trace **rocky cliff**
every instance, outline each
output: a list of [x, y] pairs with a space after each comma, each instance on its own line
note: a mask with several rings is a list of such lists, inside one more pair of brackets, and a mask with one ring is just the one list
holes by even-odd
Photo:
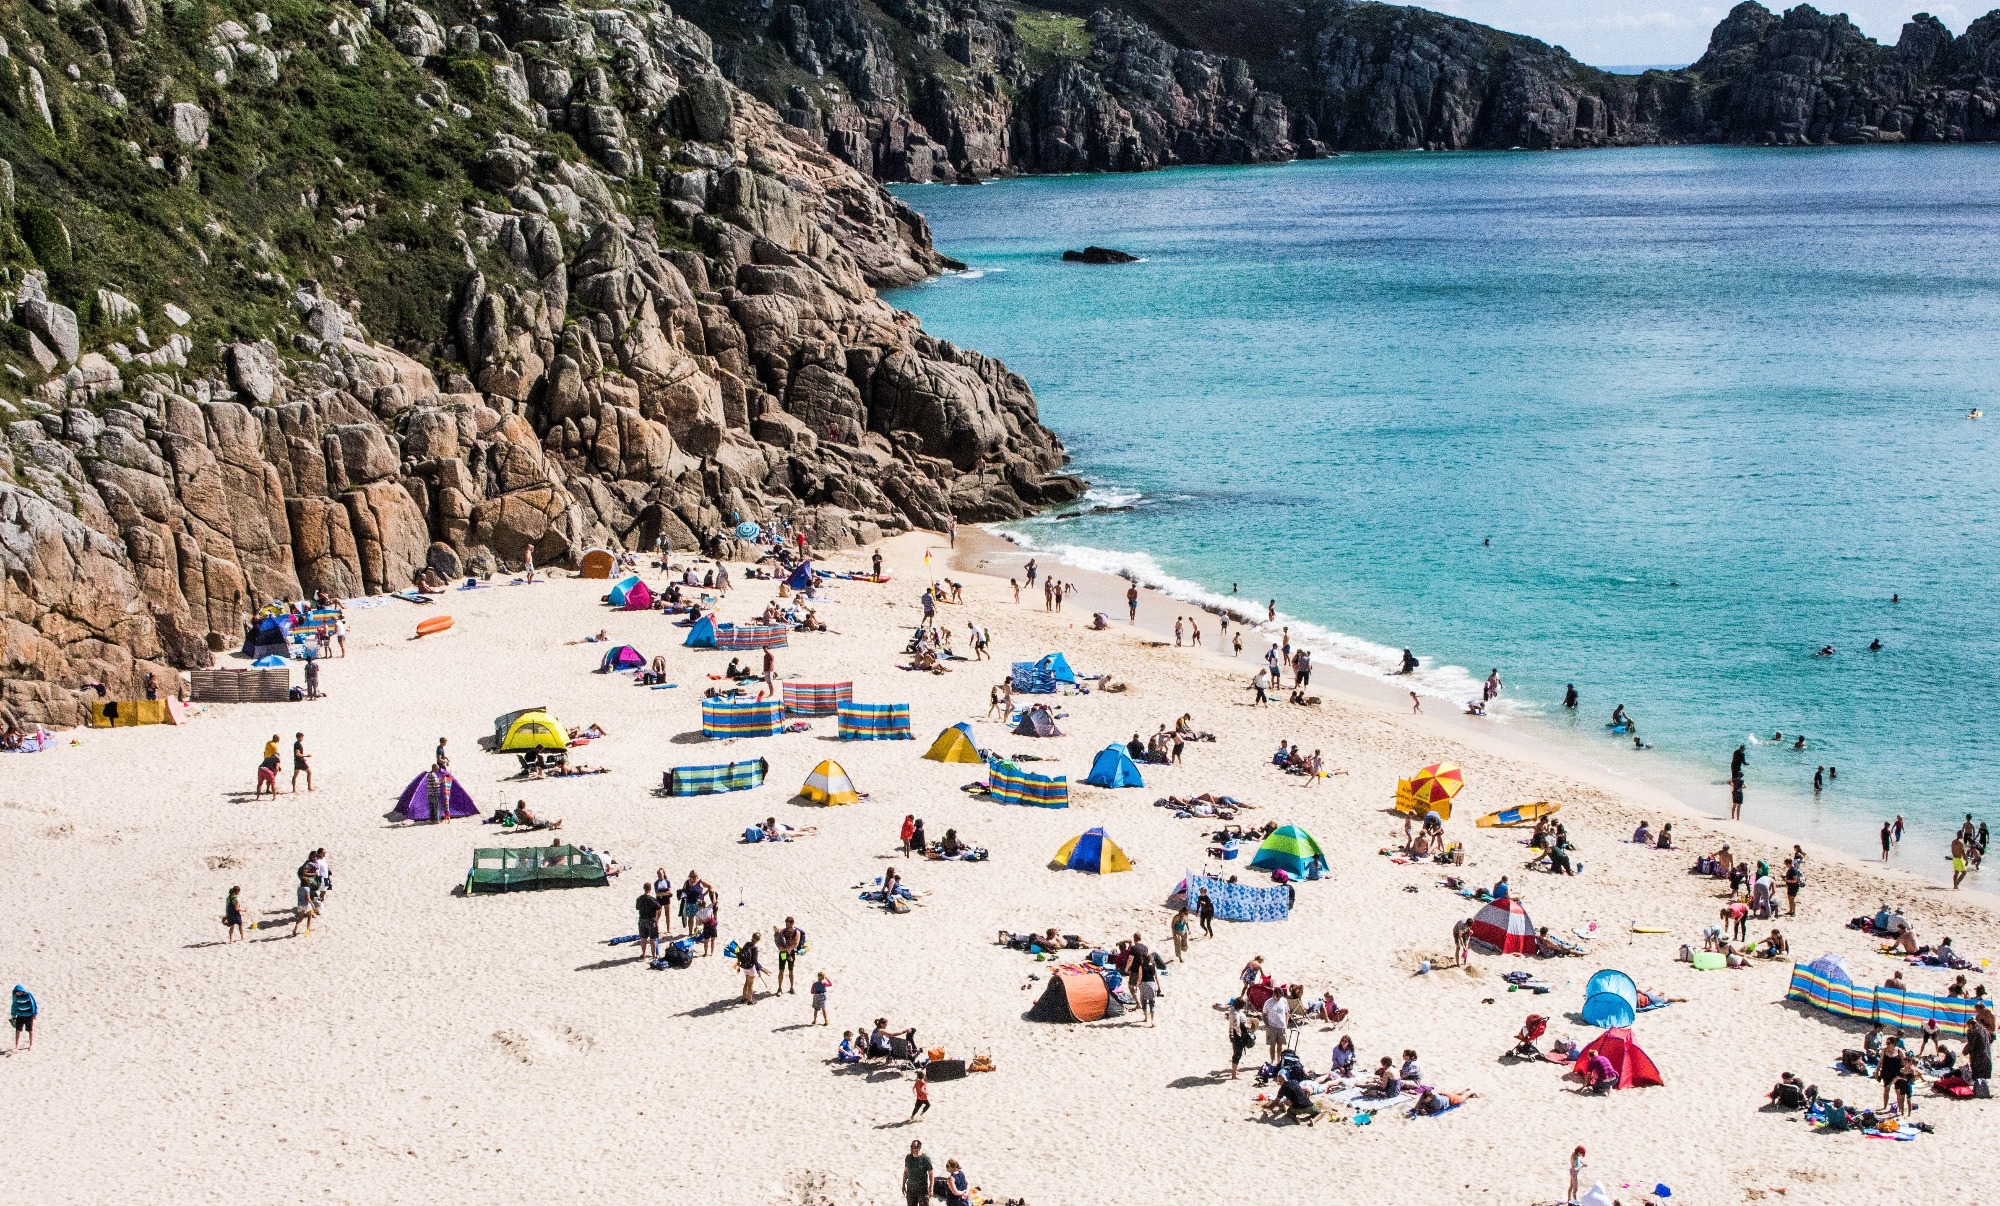
[[803, 0], [693, 0], [687, 14], [718, 37], [718, 57], [734, 80], [767, 99], [791, 125], [850, 165], [889, 181], [964, 181], [1017, 172], [1148, 169], [1177, 164], [1260, 162], [1346, 150], [1564, 148], [1684, 142], [1791, 143], [1992, 140], [2000, 73], [1993, 50], [2000, 12], [1980, 19], [1957, 38], [1927, 14], [1913, 17], [1894, 48], [1872, 42], [1846, 19], [1801, 6], [1779, 16], [1755, 3], [1742, 3], [1715, 29], [1709, 52], [1688, 70], [1618, 77], [1581, 64], [1559, 47], [1419, 8], [1336, 0], [1057, 0], [1039, 9], [999, 0]]
[[912, 526], [1016, 516], [1079, 491], [1024, 382], [998, 362], [929, 337], [874, 289], [918, 280], [941, 265], [922, 219], [719, 74], [705, 33], [652, 0], [584, 7], [557, 0], [272, 4], [210, 0], [41, 0], [0, 10], [0, 641], [0, 710], [15, 721], [75, 722], [83, 682], [129, 697], [146, 670], [204, 666], [262, 602], [323, 590], [342, 596], [405, 587], [420, 568], [480, 572], [533, 555], [548, 565], [594, 544], [712, 543], [742, 520], [787, 516], [834, 549]]

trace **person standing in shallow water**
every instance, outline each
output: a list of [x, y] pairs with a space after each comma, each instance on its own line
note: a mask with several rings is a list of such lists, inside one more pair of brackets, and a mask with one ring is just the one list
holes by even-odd
[[1566, 684], [1566, 691], [1562, 706], [1568, 711], [1576, 711], [1579, 706], [1579, 696], [1573, 684]]

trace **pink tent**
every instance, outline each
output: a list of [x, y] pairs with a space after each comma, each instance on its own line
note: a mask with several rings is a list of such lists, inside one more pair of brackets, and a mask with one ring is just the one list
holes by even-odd
[[1471, 938], [1502, 953], [1519, 954], [1534, 954], [1538, 950], [1534, 927], [1520, 902], [1510, 897], [1488, 903], [1472, 920]]
[[639, 581], [629, 588], [621, 610], [630, 611], [650, 610], [653, 605], [654, 599], [649, 589], [643, 581]]
[[398, 809], [406, 818], [416, 821], [429, 821], [432, 815], [433, 779], [437, 780], [434, 791], [445, 800], [449, 817], [477, 816], [480, 810], [466, 791], [449, 772], [427, 771], [414, 778], [399, 797]]

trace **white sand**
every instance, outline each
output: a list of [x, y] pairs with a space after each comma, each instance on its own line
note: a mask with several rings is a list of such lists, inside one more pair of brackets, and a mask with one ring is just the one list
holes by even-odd
[[[1824, 1136], [1756, 1107], [1781, 1069], [1872, 1105], [1880, 1092], [1827, 1068], [1855, 1031], [1782, 1002], [1787, 966], [1698, 974], [1671, 956], [1715, 916], [1717, 885], [1683, 874], [1692, 854], [1731, 832], [1741, 853], [1778, 858], [1781, 839], [1694, 818], [1676, 819], [1681, 854], [1622, 845], [1639, 816], [1666, 817], [1669, 802], [1455, 722], [1328, 690], [1323, 709], [1247, 707], [1249, 661], [1145, 646], [1146, 632], [1086, 633], [1087, 607], [1045, 616], [1038, 595], [1012, 606], [1003, 580], [973, 578], [948, 620], [991, 625], [997, 661], [934, 678], [893, 668], [917, 611], [924, 539], [887, 545], [898, 586], [843, 585], [821, 612], [841, 634], [795, 636], [779, 670], [810, 680], [853, 678], [860, 701], [911, 703], [917, 742], [837, 744], [828, 718], [807, 735], [717, 744], [698, 739], [698, 689], [728, 655], [679, 648], [683, 628], [599, 606], [605, 583], [574, 581], [446, 595], [450, 634], [408, 641], [422, 610], [399, 602], [351, 614], [351, 658], [328, 665], [323, 703], [212, 708], [185, 727], [79, 733], [77, 746], [0, 761], [0, 980], [28, 985], [42, 1004], [38, 1049], [4, 1061], [6, 1201], [515, 1201], [892, 1202], [909, 1139], [962, 1162], [987, 1193], [1048, 1206], [1087, 1200], [1239, 1202], [1313, 1193], [1366, 1202], [1548, 1202], [1559, 1198], [1572, 1145], [1626, 1202], [1663, 1180], [1679, 1202], [1736, 1203], [1783, 1185], [1791, 1202], [1974, 1201], [1998, 1169], [1992, 1104], [1921, 1099], [1939, 1133], [1909, 1144]], [[1338, 860], [1332, 880], [1305, 885], [1288, 923], [1219, 926], [1166, 981], [1159, 1025], [1050, 1026], [1022, 1020], [1048, 969], [992, 944], [996, 930], [1045, 927], [1166, 944], [1165, 896], [1184, 869], [1205, 866], [1206, 823], [1176, 821], [1152, 799], [1207, 789], [1256, 802], [1252, 819], [1304, 824]], [[1303, 1128], [1251, 1122], [1252, 1081], [1227, 1082], [1222, 1001], [1246, 957], [1261, 952], [1278, 978], [1336, 990], [1365, 1064], [1414, 1046], [1432, 1083], [1481, 1095], [1445, 1118]], [[1401, 828], [1384, 810], [1396, 777], [1440, 757], [1467, 767], [1457, 824], [1480, 882], [1508, 873], [1539, 925], [1600, 924], [1596, 958], [1548, 962], [1479, 957], [1470, 973], [1411, 974], [1473, 907], [1434, 885], [1440, 871], [1377, 856]], [[720, 958], [658, 973], [603, 940], [631, 931], [640, 878], [661, 865], [677, 881], [695, 867], [722, 889], [724, 941], [796, 916], [812, 938], [801, 980], [824, 968], [835, 981], [832, 1031], [807, 1029], [807, 993], [741, 1006]], [[607, 888], [457, 897], [473, 845], [530, 843], [471, 821], [415, 828], [385, 821], [396, 791], [424, 766], [439, 734], [484, 811], [520, 798], [636, 869]], [[958, 792], [979, 768], [919, 760], [940, 727], [970, 718], [982, 746], [1052, 755], [1079, 779], [1096, 749], [1187, 711], [1219, 736], [1126, 793], [1079, 788], [1069, 811], [1009, 810]], [[1669, 1083], [1602, 1099], [1578, 1097], [1552, 1067], [1497, 1062], [1527, 1012], [1556, 1015], [1552, 1034], [1592, 1035], [1566, 1016], [1601, 965], [1690, 1002], [1642, 1016], [1635, 1030]], [[1805, 958], [1833, 950], [1872, 977], [1896, 967], [1842, 923], [1886, 898], [1904, 901], [1925, 941], [1948, 932], [1977, 957], [1999, 942], [1991, 901], [1815, 851], [1799, 918], [1779, 923]], [[1064, 700], [1066, 738], [1033, 743], [980, 718], [1004, 663], [1061, 647], [1083, 671], [1114, 666], [1134, 691]], [[910, 1078], [829, 1070], [838, 1034], [881, 1015], [959, 1056], [990, 1051], [1000, 1071], [934, 1087], [932, 1114], [909, 1128]], [[514, 759], [476, 750], [496, 713], [539, 703], [613, 735], [579, 753], [615, 773], [576, 781], [501, 784]], [[907, 864], [924, 906], [894, 917], [856, 901], [856, 885], [880, 873], [906, 812], [992, 849], [988, 864]], [[1520, 834], [1472, 829], [1477, 813], [1543, 798], [1561, 800], [1588, 873], [1565, 881], [1521, 872]], [[318, 845], [329, 847], [335, 890], [311, 938], [288, 939], [289, 923], [222, 945], [221, 900], [238, 883], [253, 922], [289, 906], [294, 866]], [[663, 768], [760, 755], [773, 764], [763, 789], [690, 801], [654, 798]], [[305, 729], [319, 791], [247, 803], [261, 741]], [[681, 689], [654, 692], [591, 673], [605, 647], [561, 644], [598, 629], [668, 659]], [[1046, 867], [1062, 840], [1099, 823], [1140, 863], [1134, 873], [1098, 878]], [[810, 809], [788, 799], [812, 764], [832, 755], [875, 797], [851, 809]], [[1309, 791], [1264, 765], [1280, 735], [1320, 749], [1349, 773]], [[783, 847], [737, 845], [743, 827], [770, 814], [820, 833]], [[1548, 997], [1506, 993], [1498, 973], [1522, 966], [1559, 985]], [[723, 616], [746, 617], [769, 593], [743, 582]], [[1312, 1028], [1302, 1050], [1319, 1071], [1336, 1034]], [[1909, 969], [1911, 986], [1942, 991], [1944, 972]], [[1633, 919], [1673, 927], [1671, 936], [1627, 934]]]

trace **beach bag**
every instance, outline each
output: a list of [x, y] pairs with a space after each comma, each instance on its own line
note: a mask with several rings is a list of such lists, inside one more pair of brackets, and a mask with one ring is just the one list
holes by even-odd
[[926, 1078], [933, 1083], [963, 1079], [968, 1071], [966, 1060], [933, 1058], [926, 1066]]

